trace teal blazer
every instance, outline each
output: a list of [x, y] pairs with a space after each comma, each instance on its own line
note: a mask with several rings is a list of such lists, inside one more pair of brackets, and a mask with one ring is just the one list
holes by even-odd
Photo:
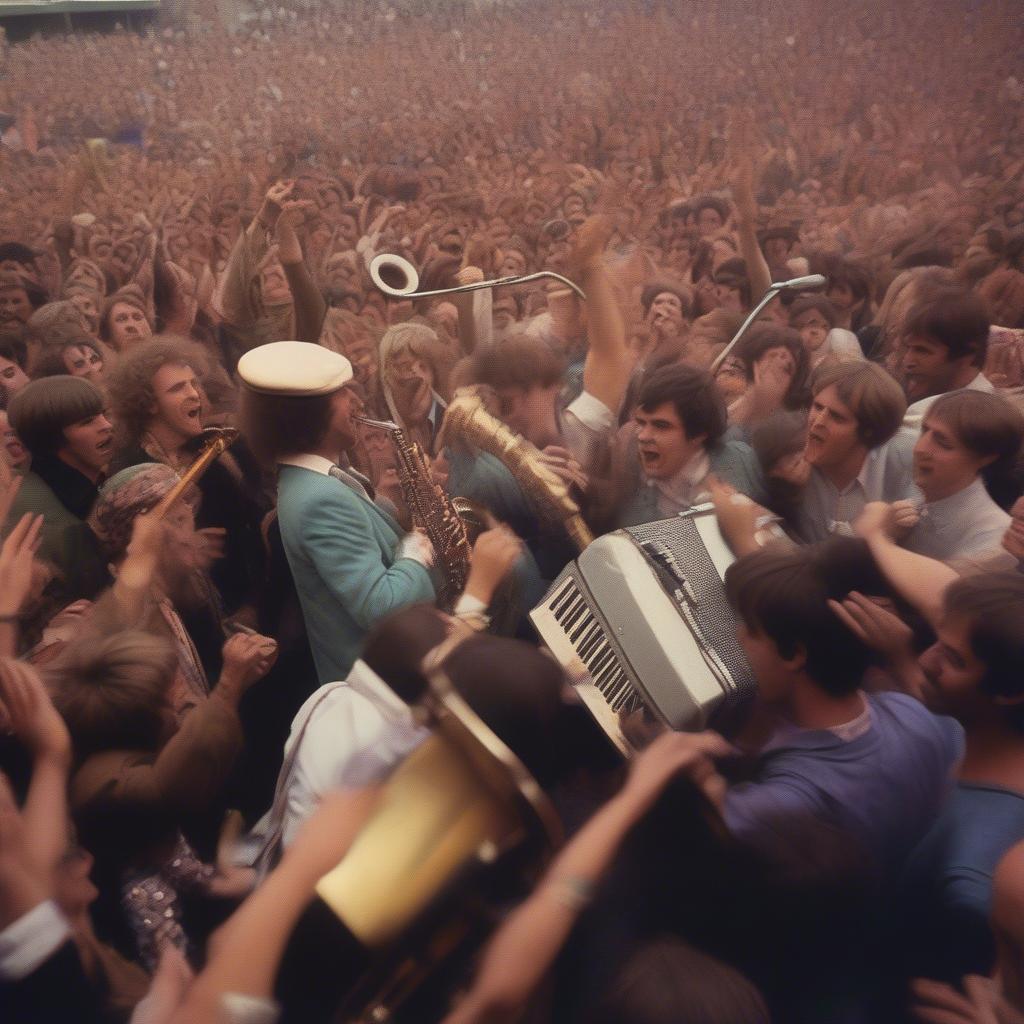
[[278, 477], [278, 517], [283, 544], [296, 586], [320, 683], [344, 680], [359, 655], [367, 632], [379, 619], [409, 604], [435, 601], [435, 592], [429, 571], [416, 560], [395, 557], [402, 531], [393, 518], [338, 480], [309, 469], [281, 465]]

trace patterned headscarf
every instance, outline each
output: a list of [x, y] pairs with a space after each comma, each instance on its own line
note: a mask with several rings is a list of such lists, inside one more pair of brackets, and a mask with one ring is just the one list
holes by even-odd
[[134, 520], [139, 515], [151, 510], [179, 481], [179, 476], [168, 466], [157, 463], [143, 463], [122, 470], [106, 482], [101, 489], [89, 521], [92, 529], [99, 539], [109, 557], [117, 557], [124, 553], [130, 542]]

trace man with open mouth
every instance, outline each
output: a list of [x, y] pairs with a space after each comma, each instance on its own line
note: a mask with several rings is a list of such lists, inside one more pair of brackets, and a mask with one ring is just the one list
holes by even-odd
[[59, 572], [54, 586], [66, 604], [80, 598], [91, 598], [110, 581], [100, 548], [86, 521], [105, 476], [112, 452], [113, 428], [105, 412], [105, 397], [92, 382], [72, 376], [54, 376], [30, 382], [12, 399], [8, 410], [9, 423], [31, 456], [31, 471], [25, 474], [12, 508], [9, 522], [15, 523], [26, 513], [44, 516], [39, 557], [52, 563]]
[[642, 384], [634, 415], [635, 437], [642, 481], [618, 517], [620, 525], [635, 525], [674, 515], [709, 500], [708, 477], [713, 475], [760, 503], [766, 499], [763, 479], [752, 449], [740, 441], [723, 441], [726, 425], [725, 405], [708, 372], [678, 363], [657, 369]]
[[912, 439], [905, 433], [897, 434], [906, 405], [898, 385], [879, 365], [863, 361], [849, 361], [820, 370], [815, 376], [803, 457], [811, 470], [801, 498], [797, 532], [805, 542], [822, 541], [833, 533], [852, 535], [852, 526], [867, 503], [880, 500], [892, 502], [910, 498], [914, 493], [911, 472]]
[[[184, 339], [161, 336], [142, 341], [124, 354], [107, 381], [118, 430], [118, 446], [111, 465], [111, 473], [141, 463], [160, 462], [181, 473], [194, 461], [203, 444], [208, 402], [201, 376], [206, 374], [207, 360], [200, 347]], [[259, 530], [262, 513], [256, 497], [258, 472], [247, 464], [239, 446], [222, 454], [197, 483], [199, 501], [195, 510], [197, 526], [218, 549], [222, 543], [224, 555], [213, 566], [210, 573], [228, 615], [246, 606], [254, 605], [266, 558]]]
[[992, 392], [994, 387], [981, 370], [985, 363], [990, 322], [982, 300], [966, 288], [945, 286], [939, 292], [922, 296], [916, 306], [908, 314], [901, 342], [898, 370], [908, 403], [904, 426], [918, 431], [930, 405], [941, 395], [962, 389]]

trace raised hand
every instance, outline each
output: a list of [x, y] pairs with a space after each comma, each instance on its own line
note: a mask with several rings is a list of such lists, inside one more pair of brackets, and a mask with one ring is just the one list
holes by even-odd
[[301, 218], [302, 212], [313, 207], [313, 202], [309, 200], [284, 200], [280, 205], [281, 209], [276, 224], [277, 256], [282, 264], [290, 264], [301, 263], [303, 259], [303, 252], [295, 228], [296, 224]]
[[44, 520], [43, 516], [25, 513], [0, 547], [0, 618], [13, 618], [20, 614], [32, 589], [34, 557], [40, 543], [40, 533]]
[[268, 231], [275, 231], [278, 219], [283, 211], [285, 202], [290, 198], [295, 186], [295, 182], [287, 180], [275, 182], [266, 192], [259, 214], [258, 219]]
[[915, 657], [912, 644], [914, 632], [899, 616], [859, 592], [852, 591], [840, 602], [832, 599], [828, 602], [831, 609], [850, 631], [869, 647], [893, 663], [899, 663]]
[[714, 768], [713, 758], [726, 758], [736, 753], [720, 734], [709, 731], [697, 734], [667, 732], [657, 738], [631, 762], [630, 772], [622, 792], [623, 797], [635, 802], [642, 808], [650, 807], [671, 779], [681, 773], [686, 773], [717, 804], [723, 793], [723, 785]]
[[586, 491], [589, 483], [589, 478], [583, 471], [582, 466], [568, 449], [555, 445], [548, 445], [540, 454], [541, 459], [547, 467], [567, 484], [576, 486], [582, 491]]
[[600, 263], [605, 249], [612, 235], [614, 228], [611, 218], [603, 214], [597, 214], [588, 218], [579, 228], [574, 238], [569, 262], [574, 266], [584, 270]]
[[991, 979], [978, 976], [967, 976], [963, 981], [964, 995], [945, 983], [924, 979], [916, 979], [911, 984], [911, 992], [914, 1000], [912, 1011], [914, 1018], [926, 1024], [1024, 1024], [1024, 1014], [1010, 1005], [1002, 995], [996, 983]]
[[10, 658], [1, 658], [0, 663], [0, 720], [24, 744], [37, 760], [47, 758], [65, 765], [71, 760], [71, 741], [65, 723], [53, 705], [36, 669], [26, 663]]
[[1024, 563], [1024, 496], [1015, 502], [1011, 509], [1011, 522], [1003, 536], [1002, 541], [1003, 548], [1019, 561]]
[[480, 534], [473, 547], [465, 592], [488, 605], [495, 591], [521, 555], [523, 548], [521, 539], [507, 526], [499, 525]]
[[761, 509], [750, 499], [711, 474], [705, 483], [715, 507], [716, 517], [723, 536], [738, 557], [755, 550], [759, 547], [756, 537]]

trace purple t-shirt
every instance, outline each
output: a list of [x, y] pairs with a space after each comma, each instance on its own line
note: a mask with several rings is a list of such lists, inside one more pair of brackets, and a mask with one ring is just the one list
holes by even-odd
[[788, 729], [763, 748], [756, 780], [731, 787], [725, 801], [725, 821], [735, 836], [756, 846], [773, 847], [786, 842], [787, 829], [810, 818], [851, 837], [879, 871], [891, 877], [936, 818], [952, 786], [955, 772], [963, 753], [963, 729], [953, 719], [932, 714], [918, 701], [901, 693], [866, 695], [869, 716], [864, 729], [850, 739], [830, 730]]

